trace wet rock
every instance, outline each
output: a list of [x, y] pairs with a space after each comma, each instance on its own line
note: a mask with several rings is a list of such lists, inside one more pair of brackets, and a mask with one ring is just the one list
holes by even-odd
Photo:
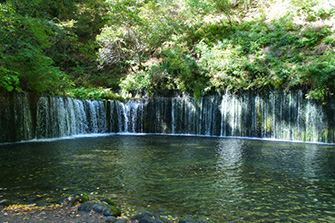
[[61, 199], [58, 203], [59, 204], [65, 206], [73, 206], [78, 203], [83, 203], [89, 201], [89, 198], [87, 194], [85, 193], [79, 193], [74, 195], [65, 197]]
[[125, 218], [121, 219], [120, 219], [114, 223], [127, 223], [127, 219]]
[[111, 199], [105, 198], [101, 200], [101, 201], [113, 206], [116, 206], [116, 203]]
[[102, 219], [102, 221], [106, 223], [116, 223], [118, 221], [116, 217], [112, 216], [109, 216]]
[[103, 202], [97, 201], [87, 201], [79, 206], [78, 209], [80, 211], [84, 211], [89, 212], [92, 210], [93, 210], [106, 216], [112, 216], [116, 217], [121, 215], [121, 213], [120, 209], [114, 206], [109, 205]]
[[0, 201], [0, 206], [8, 206], [12, 204], [12, 201], [11, 201], [7, 199], [4, 199]]

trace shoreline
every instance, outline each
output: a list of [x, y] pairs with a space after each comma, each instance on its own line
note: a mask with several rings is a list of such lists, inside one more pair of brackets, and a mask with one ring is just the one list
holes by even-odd
[[[115, 217], [111, 215], [107, 216], [94, 210], [84, 211], [80, 207], [87, 202], [77, 203], [73, 206], [65, 205], [53, 204], [42, 206], [38, 206], [35, 204], [13, 204], [6, 206], [0, 205], [0, 223], [34, 223], [38, 222], [47, 223], [100, 223], [108, 222], [117, 223], [133, 223], [137, 222], [152, 223], [210, 223], [209, 218], [188, 215], [183, 217], [161, 216], [158, 214], [149, 212], [149, 211], [140, 212], [129, 207], [120, 208], [121, 212], [120, 216]], [[99, 201], [91, 201], [94, 202], [101, 202]]]
[[5, 223], [22, 223], [20, 222], [31, 223], [41, 222], [50, 223], [64, 223], [85, 222], [87, 223], [102, 222], [102, 216], [96, 213], [89, 213], [82, 211], [78, 212], [78, 206], [71, 207], [53, 206], [44, 206], [46, 207], [31, 205], [11, 205], [15, 207], [10, 209], [11, 206], [4, 207], [0, 207], [0, 222]]

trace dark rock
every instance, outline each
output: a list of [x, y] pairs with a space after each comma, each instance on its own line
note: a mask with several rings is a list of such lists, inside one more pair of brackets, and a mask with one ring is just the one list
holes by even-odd
[[155, 221], [153, 219], [143, 218], [139, 220], [138, 223], [155, 223]]
[[145, 212], [143, 212], [142, 215], [143, 217], [147, 217], [150, 218], [154, 217], [154, 214], [151, 213], [147, 211]]
[[112, 216], [116, 217], [121, 215], [121, 213], [120, 209], [114, 206], [109, 205], [105, 203], [98, 201], [87, 201], [79, 206], [78, 209], [80, 211], [84, 211], [89, 212], [92, 210], [93, 210], [106, 216]]
[[121, 219], [120, 219], [116, 222], [114, 223], [127, 223], [127, 219], [125, 218]]
[[110, 216], [103, 218], [102, 221], [108, 223], [116, 223], [118, 221], [116, 217], [112, 216]]
[[58, 203], [59, 204], [65, 206], [73, 206], [77, 203], [83, 203], [89, 201], [89, 198], [87, 194], [85, 193], [78, 193], [80, 194], [76, 194], [72, 196], [68, 196], [61, 199]]
[[130, 219], [132, 220], [139, 220], [143, 218], [152, 218], [153, 216], [153, 214], [147, 211], [141, 214], [138, 214], [135, 216]]
[[0, 205], [3, 206], [8, 206], [12, 204], [12, 202], [11, 201], [7, 199], [4, 199], [0, 201]]

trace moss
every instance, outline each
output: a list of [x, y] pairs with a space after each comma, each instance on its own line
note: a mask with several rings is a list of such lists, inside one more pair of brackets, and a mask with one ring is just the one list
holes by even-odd
[[106, 204], [105, 202], [95, 201], [87, 201], [78, 207], [79, 212], [80, 211], [84, 211], [89, 212], [92, 210], [93, 210], [106, 216], [112, 216], [116, 217], [121, 216], [121, 211], [118, 207]]
[[87, 194], [85, 193], [79, 193], [74, 195], [73, 195], [62, 198], [58, 203], [64, 206], [73, 206], [77, 204], [78, 203], [83, 203], [89, 201], [89, 198]]

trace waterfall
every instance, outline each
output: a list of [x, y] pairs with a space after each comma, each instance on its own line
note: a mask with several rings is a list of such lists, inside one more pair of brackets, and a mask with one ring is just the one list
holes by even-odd
[[114, 102], [116, 103], [111, 103], [112, 108], [111, 109], [111, 117], [116, 117], [112, 114], [116, 111], [116, 115], [118, 123], [119, 129], [118, 127], [118, 131], [112, 131], [115, 132], [121, 132], [125, 133], [129, 132], [134, 133], [143, 131], [142, 121], [143, 117], [143, 103], [139, 101], [129, 101], [125, 103], [122, 103], [118, 101]]
[[195, 99], [190, 97], [156, 98], [137, 100], [129, 100], [125, 102], [115, 101], [101, 101], [77, 99], [53, 96], [45, 96], [37, 97], [26, 93], [4, 94], [0, 95], [0, 113], [1, 117], [0, 124], [0, 142], [12, 142], [25, 140], [62, 137], [94, 133], [148, 133], [185, 134], [228, 137], [252, 137], [299, 141], [334, 143], [334, 130], [335, 122], [333, 112], [335, 108], [335, 102], [331, 100], [325, 105], [315, 101], [304, 99], [303, 92], [273, 92], [266, 95], [258, 94], [237, 95], [228, 93], [220, 96], [212, 96]]
[[18, 103], [14, 103], [14, 117], [15, 121], [14, 122], [16, 127], [18, 128], [15, 128], [16, 133], [14, 134], [16, 135], [18, 139], [29, 140], [32, 136], [32, 131], [31, 133], [32, 125], [32, 120], [29, 118], [24, 118], [27, 117], [31, 117], [31, 112], [29, 102], [28, 94], [24, 93], [21, 95], [15, 95], [16, 99]]
[[108, 132], [107, 115], [107, 109], [105, 103], [101, 101], [76, 99], [59, 97], [42, 96], [38, 100], [36, 106], [36, 131], [35, 138], [52, 138], [92, 133], [103, 133]]

